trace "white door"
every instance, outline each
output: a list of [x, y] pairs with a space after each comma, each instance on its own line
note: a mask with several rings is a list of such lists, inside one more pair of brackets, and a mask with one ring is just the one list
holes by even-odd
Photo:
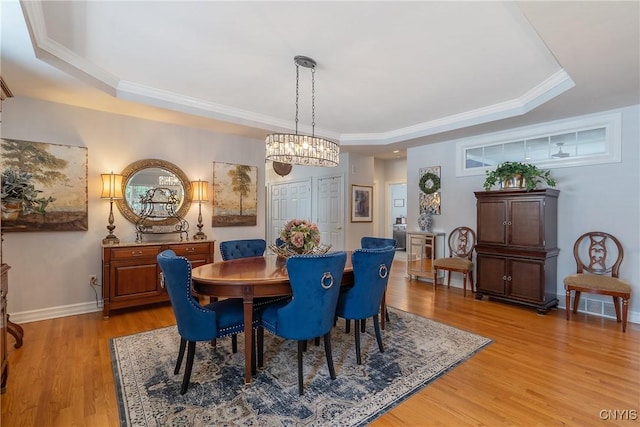
[[327, 244], [331, 244], [331, 250], [344, 250], [344, 207], [343, 180], [342, 176], [334, 176], [336, 177], [321, 178], [317, 179], [317, 216], [316, 221], [321, 233], [321, 242]]
[[269, 226], [267, 234], [268, 244], [275, 243], [275, 240], [279, 235], [286, 222], [292, 219], [304, 219], [311, 220], [311, 178], [303, 180], [280, 183], [269, 186], [270, 194], [267, 195], [270, 202], [270, 211]]

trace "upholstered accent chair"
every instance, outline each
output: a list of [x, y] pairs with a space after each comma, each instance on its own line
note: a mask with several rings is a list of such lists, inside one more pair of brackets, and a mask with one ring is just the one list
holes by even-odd
[[[303, 379], [303, 354], [307, 340], [323, 336], [326, 359], [331, 379], [336, 378], [332, 357], [330, 335], [333, 325], [343, 272], [346, 262], [346, 255], [344, 251], [320, 255], [299, 255], [288, 258], [286, 264], [293, 296], [289, 302], [277, 302], [264, 307], [261, 314], [261, 325], [270, 332], [285, 339], [298, 341], [297, 363], [298, 367], [298, 386], [300, 395], [304, 394]], [[262, 343], [258, 342], [258, 360], [262, 360]]]
[[266, 248], [266, 241], [263, 239], [245, 239], [241, 240], [236, 240], [224, 241], [220, 243], [220, 252], [223, 260], [229, 260], [248, 257], [263, 256]]
[[570, 320], [571, 302], [571, 292], [574, 291], [573, 312], [577, 313], [580, 297], [582, 292], [612, 296], [617, 322], [622, 323], [622, 331], [626, 332], [629, 302], [631, 294], [631, 285], [626, 281], [619, 278], [619, 269], [624, 256], [623, 247], [617, 238], [606, 232], [593, 231], [581, 235], [576, 241], [573, 248], [574, 257], [577, 265], [577, 272], [564, 278], [564, 283], [566, 294], [566, 319]]
[[243, 317], [243, 304], [241, 299], [229, 299], [215, 302], [202, 306], [193, 297], [191, 291], [191, 264], [185, 257], [179, 257], [171, 250], [165, 250], [156, 257], [162, 272], [162, 280], [169, 295], [181, 340], [174, 374], [178, 374], [183, 360], [185, 347], [187, 347], [187, 360], [180, 393], [185, 395], [190, 381], [197, 341], [210, 341], [220, 337], [236, 334], [243, 331], [244, 326]]
[[435, 259], [433, 264], [434, 272], [434, 287], [435, 289], [438, 275], [438, 270], [444, 270], [448, 272], [447, 283], [447, 287], [450, 287], [451, 272], [460, 272], [463, 276], [463, 296], [466, 297], [467, 277], [469, 277], [470, 287], [472, 293], [474, 289], [473, 280], [473, 273], [474, 265], [472, 259], [473, 251], [475, 247], [476, 239], [476, 234], [471, 228], [462, 226], [454, 229], [449, 236], [448, 243], [449, 253], [449, 257]]
[[361, 324], [367, 318], [372, 317], [377, 341], [380, 352], [384, 352], [378, 316], [383, 296], [387, 285], [395, 251], [393, 246], [377, 249], [357, 249], [352, 254], [352, 261], [354, 276], [354, 286], [348, 289], [340, 294], [336, 311], [336, 316], [355, 321], [354, 329], [357, 364], [361, 364], [360, 338]]

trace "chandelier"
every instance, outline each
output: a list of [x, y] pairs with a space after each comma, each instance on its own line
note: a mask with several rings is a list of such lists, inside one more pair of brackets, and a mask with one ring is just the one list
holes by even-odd
[[[315, 125], [315, 72], [316, 62], [311, 58], [301, 55], [293, 57], [296, 65], [296, 102], [295, 125], [295, 134], [287, 134], [281, 133], [271, 134], [266, 137], [266, 159], [276, 162], [309, 166], [327, 166], [331, 167], [339, 165], [339, 147], [337, 143], [314, 135]], [[312, 81], [312, 135], [298, 135], [299, 70], [300, 66], [311, 69]]]

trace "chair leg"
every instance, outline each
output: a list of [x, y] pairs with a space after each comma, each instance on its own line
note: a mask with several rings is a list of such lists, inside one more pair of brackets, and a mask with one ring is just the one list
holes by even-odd
[[264, 342], [264, 328], [260, 326], [257, 330], [257, 363], [259, 368], [262, 368], [264, 365], [264, 356], [263, 352]]
[[180, 392], [181, 395], [184, 395], [186, 393], [190, 380], [195, 353], [196, 341], [189, 341], [187, 349], [187, 358], [185, 372]]
[[613, 296], [612, 297], [616, 315], [616, 319], [619, 324], [621, 321], [620, 302], [619, 297]]
[[349, 319], [345, 319], [345, 333], [349, 333], [350, 331], [350, 321]]
[[378, 314], [373, 316], [374, 327], [376, 338], [380, 352], [383, 353], [384, 351], [380, 329], [378, 318]]
[[316, 337], [314, 340], [314, 344], [315, 346], [319, 346], [320, 342], [320, 337]]
[[622, 325], [623, 333], [626, 332], [627, 321], [628, 315], [628, 311], [629, 299], [627, 298], [623, 298], [622, 301]]
[[366, 329], [366, 319], [361, 319], [360, 322], [360, 329], [362, 333], [364, 333]]
[[355, 344], [356, 352], [357, 364], [359, 365], [361, 364], [360, 333], [360, 327], [359, 322], [360, 324], [361, 320], [354, 320], [354, 326]]
[[472, 269], [471, 271], [469, 271], [470, 286], [470, 290], [472, 294], [475, 292], [474, 289], [473, 270]]
[[336, 375], [332, 357], [332, 350], [330, 336], [330, 332], [324, 335], [324, 341], [325, 353], [327, 361], [327, 365], [330, 373], [330, 378], [335, 381]]
[[566, 318], [566, 320], [569, 320], [570, 318], [571, 304], [571, 290], [566, 290], [565, 295]]
[[297, 356], [298, 372], [298, 379], [299, 395], [303, 395], [303, 350], [304, 344], [306, 344], [306, 340], [301, 340], [303, 341], [298, 341], [298, 352]]
[[450, 288], [451, 271], [446, 271], [447, 277], [447, 287]]
[[381, 320], [381, 326], [384, 331], [386, 325], [385, 324], [388, 319], [388, 314], [386, 308], [386, 290], [383, 294], [381, 304], [381, 308], [380, 312], [384, 315], [383, 316]]
[[182, 338], [181, 338], [178, 357], [174, 371], [174, 374], [178, 374], [180, 369], [183, 358], [186, 345], [186, 340]]
[[466, 297], [467, 279], [467, 273], [465, 272], [463, 272], [463, 297]]
[[574, 313], [577, 313], [578, 308], [579, 304], [579, 300], [581, 295], [581, 292], [579, 291], [574, 291], [574, 295], [573, 310]]
[[232, 342], [232, 353], [237, 353], [237, 334], [233, 334], [231, 338]]

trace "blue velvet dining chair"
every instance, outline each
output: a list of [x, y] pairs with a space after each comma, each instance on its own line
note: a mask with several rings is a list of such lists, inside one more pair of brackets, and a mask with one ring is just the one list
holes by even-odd
[[361, 238], [361, 247], [365, 249], [371, 249], [382, 248], [390, 246], [397, 248], [397, 240], [388, 238], [370, 237], [366, 236]]
[[236, 334], [244, 330], [243, 311], [243, 304], [241, 299], [229, 299], [218, 301], [203, 306], [192, 297], [191, 282], [191, 264], [185, 257], [179, 257], [171, 250], [165, 250], [156, 257], [162, 272], [162, 280], [169, 295], [179, 333], [181, 338], [179, 352], [174, 374], [178, 374], [183, 360], [185, 347], [187, 347], [187, 359], [180, 394], [185, 394], [188, 387], [192, 370], [197, 341], [210, 341], [220, 337]]
[[[371, 249], [382, 248], [390, 246], [397, 248], [397, 243], [396, 239], [373, 237], [366, 236], [361, 238], [361, 247], [365, 249]], [[385, 318], [384, 320], [389, 321], [389, 317], [388, 313], [386, 309], [386, 291], [382, 298], [381, 309], [383, 310]], [[349, 330], [349, 324], [347, 321], [347, 333]], [[382, 329], [384, 329], [385, 325], [383, 320]], [[362, 324], [363, 328], [362, 330], [364, 331], [364, 321]]]
[[263, 256], [266, 248], [266, 241], [263, 239], [244, 239], [240, 240], [236, 240], [224, 241], [220, 243], [220, 252], [223, 260], [229, 260], [250, 257]]
[[378, 317], [383, 296], [387, 285], [395, 251], [394, 247], [389, 246], [381, 249], [357, 249], [352, 254], [352, 261], [354, 277], [354, 285], [340, 294], [336, 310], [336, 316], [355, 322], [354, 329], [357, 364], [361, 364], [360, 338], [361, 322], [368, 318], [373, 317], [374, 328], [377, 342], [380, 352], [384, 352]]
[[[299, 394], [303, 396], [303, 353], [307, 340], [318, 337], [323, 336], [326, 359], [331, 379], [336, 378], [331, 351], [330, 333], [333, 326], [337, 301], [340, 290], [343, 272], [347, 254], [343, 251], [320, 255], [299, 255], [288, 258], [286, 265], [293, 296], [289, 302], [279, 302], [266, 306], [261, 313], [261, 325], [273, 334], [289, 340], [296, 340], [298, 344], [297, 362], [298, 366], [298, 384]], [[263, 350], [262, 345], [258, 342], [258, 356], [260, 360]]]

